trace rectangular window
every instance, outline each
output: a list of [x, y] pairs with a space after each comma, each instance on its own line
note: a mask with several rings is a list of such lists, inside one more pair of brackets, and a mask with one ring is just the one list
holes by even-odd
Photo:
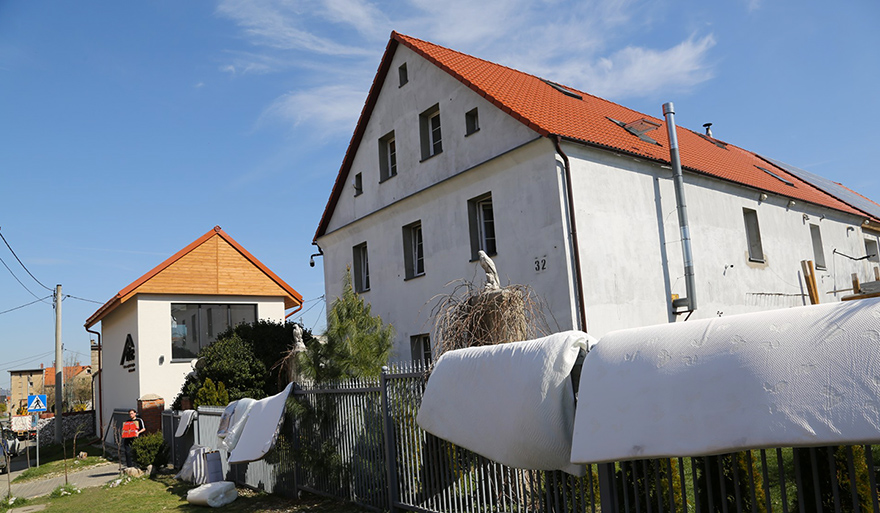
[[479, 123], [478, 112], [477, 107], [466, 113], [466, 136], [474, 133], [479, 130]]
[[256, 304], [193, 304], [171, 303], [172, 360], [191, 359], [197, 357], [200, 350], [216, 341], [217, 337], [230, 327], [245, 323], [251, 324], [257, 321], [257, 309]]
[[880, 262], [880, 251], [878, 251], [878, 241], [870, 239], [865, 239], [865, 246], [867, 258], [868, 262]]
[[367, 243], [365, 242], [353, 247], [353, 287], [356, 292], [364, 292], [370, 290], [369, 265], [368, 258]]
[[825, 270], [826, 266], [820, 230], [819, 226], [814, 224], [809, 224], [812, 242], [815, 264], [816, 269]]
[[399, 87], [401, 87], [408, 82], [408, 78], [407, 67], [406, 63], [401, 64], [398, 69], [399, 81]]
[[357, 173], [355, 176], [353, 181], [354, 195], [357, 196], [363, 193], [363, 188], [362, 173]]
[[743, 212], [748, 246], [749, 260], [764, 263], [764, 256], [756, 211], [751, 209], [743, 208]]
[[442, 140], [439, 110], [439, 104], [438, 104], [425, 111], [420, 116], [420, 132], [422, 156], [422, 161], [442, 152]]
[[472, 199], [468, 201], [469, 224], [472, 255], [472, 260], [478, 259], [478, 251], [482, 250], [489, 255], [495, 255], [497, 251], [494, 221], [494, 214], [491, 193], [486, 194]]
[[413, 361], [420, 361], [427, 365], [431, 363], [432, 359], [430, 337], [428, 334], [421, 334], [417, 335], [411, 336], [411, 352]]
[[420, 221], [403, 227], [404, 261], [405, 259], [405, 273], [406, 279], [424, 275], [425, 271], [424, 262], [424, 253], [422, 235], [422, 226]]
[[380, 183], [397, 175], [396, 150], [396, 142], [393, 130], [379, 140], [380, 177]]

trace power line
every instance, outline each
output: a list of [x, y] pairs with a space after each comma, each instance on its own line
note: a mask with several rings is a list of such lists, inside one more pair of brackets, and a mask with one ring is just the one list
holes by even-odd
[[14, 311], [31, 305], [49, 298], [53, 296], [50, 295], [43, 298], [39, 298], [34, 301], [11, 309], [0, 312], [0, 315]]
[[[0, 261], [18, 283], [29, 293], [34, 297], [38, 298], [38, 296], [23, 284], [5, 262], [1, 257]], [[42, 298], [44, 299], [39, 299], [41, 301], [46, 298]]]
[[63, 299], [70, 298], [82, 301], [87, 302], [98, 304], [104, 304], [101, 302], [89, 299], [83, 298], [78, 297], [70, 295], [65, 295]]
[[35, 277], [28, 269], [19, 258], [1, 232], [0, 231], [0, 236], [10, 251], [19, 263], [31, 277], [35, 281], [40, 285], [47, 290], [51, 291], [54, 290], [46, 286]]

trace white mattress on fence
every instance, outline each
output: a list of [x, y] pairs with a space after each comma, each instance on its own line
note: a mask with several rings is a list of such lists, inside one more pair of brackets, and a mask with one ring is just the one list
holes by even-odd
[[810, 306], [612, 332], [604, 336], [585, 359], [580, 381], [571, 462], [585, 463], [659, 457], [718, 454], [748, 448], [823, 445], [880, 442], [880, 299]]
[[432, 434], [491, 459], [513, 467], [550, 470], [559, 469], [580, 475], [584, 469], [569, 462], [575, 405], [570, 373], [580, 351], [587, 348], [589, 334], [577, 331], [569, 331], [534, 340], [450, 351], [442, 355], [429, 378], [417, 418], [418, 426]]
[[282, 419], [287, 398], [293, 386], [290, 382], [283, 391], [273, 396], [256, 401], [250, 408], [246, 415], [246, 419], [237, 443], [232, 450], [228, 457], [228, 463], [243, 463], [261, 459], [274, 447]]

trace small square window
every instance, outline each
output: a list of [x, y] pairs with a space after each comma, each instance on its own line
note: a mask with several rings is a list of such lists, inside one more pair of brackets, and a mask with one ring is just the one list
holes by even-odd
[[820, 230], [819, 226], [814, 224], [810, 224], [810, 228], [815, 264], [816, 269], [821, 270], [826, 270], [826, 265]]
[[369, 265], [368, 258], [367, 243], [365, 242], [353, 247], [353, 287], [356, 292], [364, 292], [370, 289]]
[[417, 335], [411, 336], [411, 348], [412, 362], [420, 361], [426, 365], [431, 364], [432, 358], [430, 336], [427, 334], [421, 334]]
[[398, 69], [399, 81], [399, 87], [401, 87], [408, 82], [408, 76], [407, 67], [406, 63], [401, 64]]
[[755, 210], [744, 208], [743, 213], [748, 246], [749, 260], [762, 263], [765, 261], [762, 246], [757, 214]]
[[441, 123], [439, 111], [439, 103], [420, 114], [420, 133], [422, 160], [429, 158], [442, 152], [442, 146]]
[[871, 262], [880, 262], [880, 251], [878, 251], [878, 244], [877, 240], [865, 239], [865, 245], [867, 260]]
[[379, 140], [379, 153], [380, 175], [380, 183], [397, 175], [396, 146], [396, 140], [393, 130]]
[[422, 226], [420, 221], [408, 225], [403, 227], [404, 258], [406, 279], [408, 279], [423, 275], [425, 273], [423, 241], [422, 236]]
[[363, 193], [363, 186], [362, 175], [361, 173], [357, 173], [354, 178], [353, 183], [353, 187], [355, 191], [353, 196], [358, 196]]
[[466, 125], [466, 136], [474, 133], [479, 130], [479, 120], [477, 107], [466, 113], [465, 117]]
[[478, 259], [478, 253], [481, 249], [490, 256], [497, 254], [497, 250], [494, 221], [494, 213], [491, 193], [486, 194], [472, 199], [468, 201], [469, 224], [472, 255], [472, 260]]

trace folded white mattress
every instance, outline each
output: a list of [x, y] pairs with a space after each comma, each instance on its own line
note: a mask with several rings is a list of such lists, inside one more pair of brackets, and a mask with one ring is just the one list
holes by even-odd
[[220, 481], [202, 485], [187, 492], [187, 500], [190, 504], [214, 507], [222, 507], [234, 501], [238, 496], [234, 483], [227, 481]]
[[750, 448], [823, 445], [880, 442], [880, 299], [818, 305], [612, 332], [605, 335], [584, 360], [570, 461], [588, 463], [645, 458], [717, 454]]
[[228, 463], [243, 463], [261, 459], [274, 447], [283, 416], [286, 400], [294, 384], [289, 383], [283, 391], [273, 396], [256, 401], [252, 404], [244, 417], [244, 423], [237, 443], [231, 451], [228, 457]]
[[582, 476], [583, 468], [569, 462], [575, 407], [571, 371], [580, 351], [587, 349], [589, 334], [577, 331], [569, 331], [534, 340], [450, 351], [440, 357], [428, 381], [417, 418], [418, 426], [432, 434], [498, 462], [514, 467], [543, 470], [561, 469]]

